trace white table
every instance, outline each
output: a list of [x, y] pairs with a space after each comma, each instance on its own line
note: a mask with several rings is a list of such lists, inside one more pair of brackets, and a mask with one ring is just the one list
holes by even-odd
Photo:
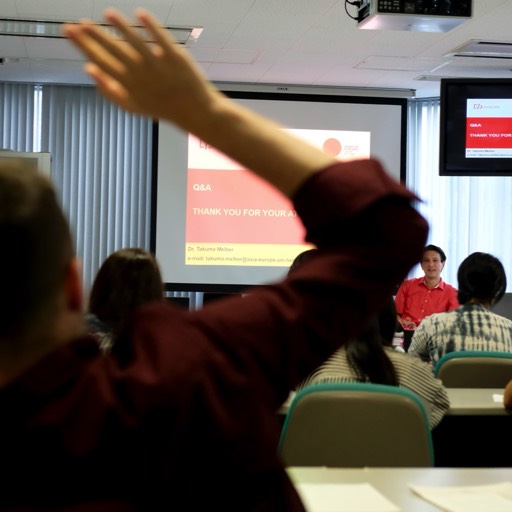
[[[447, 388], [450, 404], [450, 408], [447, 414], [452, 415], [511, 415], [512, 413], [504, 408], [502, 398], [504, 389], [499, 388]], [[494, 395], [500, 395], [501, 399], [497, 401], [494, 400]]]
[[512, 469], [506, 468], [496, 468], [482, 469], [466, 468], [462, 469], [454, 468], [374, 468], [351, 469], [339, 468], [308, 468], [290, 467], [287, 471], [294, 484], [303, 483], [317, 484], [322, 483], [338, 483], [342, 484], [369, 483], [384, 496], [391, 501], [403, 512], [437, 512], [441, 509], [420, 498], [409, 488], [409, 484], [443, 486], [485, 485], [512, 481]]

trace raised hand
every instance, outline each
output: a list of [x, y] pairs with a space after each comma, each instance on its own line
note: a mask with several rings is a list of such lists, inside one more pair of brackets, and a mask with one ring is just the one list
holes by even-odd
[[155, 118], [164, 118], [189, 131], [194, 131], [196, 121], [201, 121], [201, 112], [210, 107], [213, 99], [220, 94], [208, 83], [187, 52], [176, 43], [169, 32], [147, 11], [140, 9], [136, 10], [136, 19], [154, 42], [145, 42], [140, 31], [134, 27], [120, 12], [110, 9], [105, 12], [105, 20], [118, 30], [123, 39], [117, 38], [100, 26], [89, 21], [84, 21], [78, 24], [67, 24], [64, 28], [64, 32], [89, 60], [84, 69], [96, 82], [101, 92], [112, 101], [129, 111]]
[[230, 100], [213, 86], [203, 75], [186, 51], [176, 43], [166, 29], [147, 11], [138, 8], [135, 17], [138, 23], [152, 39], [151, 43], [145, 42], [140, 32], [120, 12], [110, 9], [105, 12], [105, 20], [118, 30], [123, 39], [118, 38], [100, 26], [90, 21], [68, 24], [64, 27], [64, 33], [89, 58], [84, 70], [95, 80], [100, 91], [108, 98], [123, 108], [135, 113], [170, 121], [215, 147], [271, 183], [287, 195], [291, 195], [306, 178], [319, 169], [335, 162], [333, 157], [282, 130], [276, 123], [253, 112]]

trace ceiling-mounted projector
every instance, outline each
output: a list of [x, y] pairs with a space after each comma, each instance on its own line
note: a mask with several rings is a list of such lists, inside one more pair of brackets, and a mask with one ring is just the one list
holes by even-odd
[[446, 32], [456, 27], [472, 17], [472, 0], [361, 0], [358, 10], [357, 22], [360, 29], [379, 30], [396, 30], [430, 32]]

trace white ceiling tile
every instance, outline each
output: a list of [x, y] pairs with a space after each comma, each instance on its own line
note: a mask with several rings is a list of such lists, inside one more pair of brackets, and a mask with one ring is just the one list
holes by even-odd
[[429, 71], [441, 65], [444, 61], [443, 59], [423, 58], [401, 57], [392, 57], [377, 55], [373, 55], [366, 58], [355, 67], [358, 69], [367, 69], [393, 71]]
[[0, 0], [0, 16], [6, 18], [17, 17], [18, 13], [16, 7], [15, 0]]
[[21, 37], [10, 36], [12, 37], [3, 37], [0, 39], [1, 43], [0, 48], [0, 57], [27, 57], [27, 49], [25, 43], [25, 39]]
[[[335, 86], [399, 88], [416, 88], [420, 96], [438, 86], [435, 82], [415, 80], [423, 71], [440, 74], [446, 71], [468, 75], [501, 76], [508, 73], [508, 64], [501, 62], [447, 62], [442, 58], [447, 52], [471, 39], [486, 39], [511, 42], [512, 0], [474, 0], [474, 17], [453, 30], [443, 33], [361, 30], [345, 11], [345, 0], [55, 0], [0, 0], [0, 16], [55, 20], [74, 20], [87, 17], [99, 20], [105, 8], [114, 6], [130, 16], [136, 7], [143, 6], [153, 12], [165, 25], [204, 26], [203, 33], [190, 50], [210, 78], [220, 82], [243, 81]], [[91, 83], [75, 61], [79, 56], [71, 45], [62, 42], [0, 36], [0, 52], [16, 57], [33, 59], [34, 63], [0, 67], [0, 81], [38, 81], [62, 83]], [[356, 14], [355, 6], [347, 5], [348, 12]]]
[[206, 63], [216, 62], [218, 53], [219, 55], [220, 49], [218, 48], [204, 48], [195, 46], [189, 50], [194, 59], [199, 62]]
[[90, 17], [92, 13], [93, 0], [16, 0], [17, 17], [24, 19], [59, 20], [75, 20], [86, 17]]
[[51, 55], [51, 59], [76, 60], [84, 61], [83, 55], [66, 39], [53, 39], [31, 38], [26, 38], [27, 53], [29, 58], [38, 59], [44, 59]]

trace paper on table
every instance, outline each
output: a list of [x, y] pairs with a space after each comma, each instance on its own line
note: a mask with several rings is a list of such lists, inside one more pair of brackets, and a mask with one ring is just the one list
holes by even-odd
[[367, 483], [361, 483], [359, 484], [297, 484], [296, 488], [308, 512], [400, 512], [399, 508], [386, 498], [371, 485]]
[[440, 507], [447, 512], [512, 512], [512, 483], [508, 482], [504, 483], [476, 486], [442, 487], [424, 486], [409, 484], [410, 488], [416, 493], [424, 499]]

